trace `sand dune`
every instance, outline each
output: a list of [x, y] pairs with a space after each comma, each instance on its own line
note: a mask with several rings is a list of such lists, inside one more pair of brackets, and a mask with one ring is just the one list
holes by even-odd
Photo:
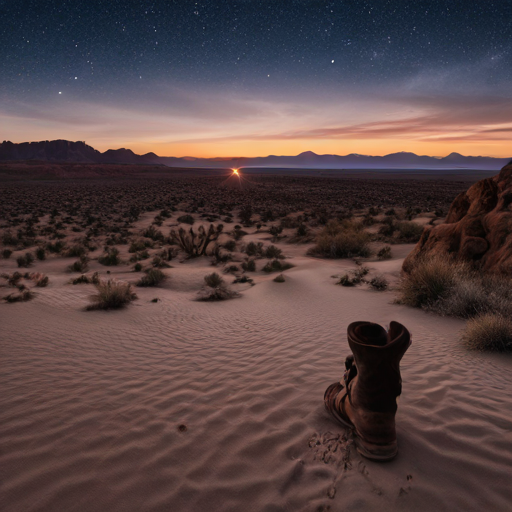
[[[50, 276], [50, 286], [40, 290], [32, 302], [0, 305], [1, 325], [0, 423], [2, 482], [1, 501], [3, 511], [87, 511], [170, 510], [175, 511], [452, 510], [511, 510], [512, 494], [509, 481], [512, 464], [512, 358], [469, 352], [459, 345], [457, 333], [465, 324], [459, 320], [441, 318], [393, 304], [393, 293], [336, 287], [331, 276], [353, 263], [346, 261], [325, 261], [296, 255], [282, 285], [272, 281], [273, 275], [256, 277], [257, 285], [244, 290], [241, 298], [220, 303], [201, 303], [192, 300], [204, 274], [212, 270], [206, 260], [196, 260], [165, 271], [170, 277], [164, 288], [136, 289], [139, 299], [123, 311], [84, 312], [92, 285], [71, 286], [52, 259], [37, 265]], [[404, 323], [413, 334], [413, 344], [401, 363], [404, 386], [397, 417], [400, 455], [389, 464], [370, 463], [357, 454], [346, 431], [331, 420], [323, 408], [323, 391], [340, 376], [347, 351], [346, 328], [350, 322], [363, 319], [387, 324], [391, 319]], [[369, 264], [388, 273], [397, 273], [402, 259]]]

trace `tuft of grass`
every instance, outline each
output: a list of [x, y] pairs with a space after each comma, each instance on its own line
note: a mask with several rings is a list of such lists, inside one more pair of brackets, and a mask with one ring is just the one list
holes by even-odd
[[512, 319], [503, 316], [499, 314], [487, 313], [473, 318], [468, 321], [465, 329], [462, 334], [461, 339], [465, 346], [473, 350], [499, 352], [512, 351]]
[[378, 291], [383, 291], [387, 289], [388, 289], [389, 284], [387, 280], [382, 276], [376, 276], [371, 279], [367, 281], [371, 288]]
[[403, 276], [400, 285], [398, 302], [407, 305], [414, 307], [421, 307], [427, 309], [431, 309], [435, 303], [446, 298], [455, 285], [457, 277], [456, 274], [467, 273], [468, 268], [454, 265], [447, 261], [442, 259], [431, 259], [420, 262], [410, 273]]
[[285, 278], [283, 274], [280, 274], [274, 278], [273, 281], [278, 283], [282, 283], [285, 282]]
[[94, 310], [106, 310], [122, 308], [137, 298], [136, 294], [133, 292], [130, 284], [125, 282], [121, 282], [111, 279], [104, 281], [100, 281], [97, 285], [96, 283], [97, 294], [91, 297], [92, 304], [86, 307], [87, 311]]
[[293, 265], [289, 263], [283, 262], [277, 259], [273, 259], [275, 260], [270, 261], [263, 267], [262, 271], [269, 273], [274, 272], [281, 272], [288, 269], [293, 267]]
[[418, 242], [423, 232], [423, 227], [414, 222], [406, 221], [402, 221], [395, 224], [395, 231], [394, 235], [397, 240], [398, 241], [411, 243]]
[[144, 276], [137, 282], [137, 286], [142, 287], [149, 287], [156, 286], [166, 279], [167, 276], [160, 270], [157, 268], [151, 268], [146, 271]]
[[70, 282], [74, 285], [81, 284], [99, 284], [100, 281], [98, 272], [94, 272], [92, 276], [88, 276], [84, 274], [83, 274], [77, 278], [74, 279]]
[[341, 276], [336, 284], [348, 287], [357, 285], [365, 282], [364, 278], [369, 272], [369, 267], [361, 266], [354, 270], [352, 270], [345, 274]]
[[313, 255], [317, 255], [329, 258], [345, 258], [357, 256], [364, 257], [370, 256], [371, 252], [369, 246], [370, 238], [370, 234], [365, 231], [362, 224], [347, 220], [342, 221], [330, 220], [322, 231], [316, 237], [316, 245], [308, 252]]

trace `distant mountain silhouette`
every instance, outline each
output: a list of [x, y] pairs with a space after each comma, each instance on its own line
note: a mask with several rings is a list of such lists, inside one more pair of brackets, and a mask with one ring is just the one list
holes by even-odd
[[213, 168], [257, 167], [327, 169], [436, 169], [440, 170], [461, 169], [499, 170], [509, 162], [510, 158], [474, 157], [454, 153], [442, 158], [418, 155], [408, 152], [400, 152], [382, 156], [374, 156], [351, 154], [345, 156], [333, 155], [319, 155], [308, 150], [296, 156], [280, 156], [272, 155], [265, 157], [243, 158], [218, 158], [206, 159], [191, 157], [161, 157], [153, 153], [138, 155], [131, 150], [123, 148], [114, 150], [110, 149], [102, 153], [81, 141], [75, 142], [62, 140], [28, 142], [16, 144], [5, 140], [0, 146], [0, 161], [23, 160], [37, 160], [62, 162], [131, 164], [162, 165], [173, 167], [190, 168], [194, 167]]

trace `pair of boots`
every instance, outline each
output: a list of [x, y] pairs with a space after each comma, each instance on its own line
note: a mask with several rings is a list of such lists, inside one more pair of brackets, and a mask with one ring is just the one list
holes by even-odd
[[325, 407], [338, 421], [354, 430], [356, 435], [355, 443], [358, 451], [365, 457], [373, 460], [384, 461], [392, 459], [397, 454], [397, 446], [395, 426], [395, 416], [397, 408], [397, 398], [401, 393], [401, 378], [399, 364], [401, 359], [411, 343], [410, 333], [404, 326], [396, 322], [391, 322], [389, 332], [377, 324], [369, 322], [354, 322], [348, 326], [348, 342], [353, 354], [348, 356], [345, 362], [346, 369], [342, 382], [337, 382], [328, 387], [324, 396]]

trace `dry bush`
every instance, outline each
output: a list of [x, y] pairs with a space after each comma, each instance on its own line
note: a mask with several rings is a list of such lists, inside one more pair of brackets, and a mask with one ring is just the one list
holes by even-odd
[[285, 278], [283, 274], [280, 274], [274, 278], [273, 281], [278, 283], [282, 283], [285, 282]]
[[186, 214], [188, 215], [185, 215], [178, 217], [177, 221], [180, 223], [184, 223], [188, 224], [193, 225], [195, 221], [194, 220], [193, 216]]
[[146, 271], [144, 276], [137, 282], [137, 286], [142, 287], [149, 287], [156, 286], [165, 280], [167, 276], [163, 272], [157, 268], [151, 268]]
[[394, 238], [396, 238], [396, 241], [402, 242], [413, 243], [418, 242], [423, 232], [423, 227], [414, 222], [404, 221], [395, 223], [395, 227]]
[[245, 271], [251, 272], [255, 272], [256, 271], [256, 267], [255, 260], [251, 258], [248, 258], [247, 260], [242, 263], [242, 269]]
[[282, 253], [282, 250], [277, 247], [273, 245], [270, 245], [270, 246], [266, 248], [264, 252], [264, 256], [269, 259], [284, 259], [284, 257]]
[[98, 272], [94, 272], [92, 276], [88, 276], [84, 274], [76, 278], [71, 281], [73, 285], [82, 284], [99, 284], [100, 281]]
[[475, 350], [498, 352], [512, 351], [512, 320], [499, 314], [488, 313], [478, 316], [469, 320], [461, 337], [462, 342], [469, 348]]
[[80, 259], [76, 261], [72, 264], [68, 266], [68, 270], [72, 272], [78, 272], [83, 273], [87, 271], [88, 267], [88, 258], [84, 256], [83, 255]]
[[4, 298], [5, 301], [9, 303], [20, 302], [24, 302], [30, 300], [34, 297], [34, 293], [27, 289], [23, 289], [25, 290], [22, 290], [18, 293], [14, 293], [10, 294], [5, 297]]
[[98, 260], [100, 264], [107, 266], [113, 266], [118, 265], [121, 261], [119, 257], [119, 251], [117, 248], [113, 247], [114, 248], [109, 248]]
[[274, 272], [281, 272], [288, 269], [293, 267], [293, 265], [289, 263], [285, 262], [281, 262], [280, 260], [276, 259], [273, 260], [268, 262], [262, 269], [262, 271], [269, 273]]
[[137, 298], [136, 294], [133, 292], [130, 284], [125, 282], [121, 282], [111, 279], [105, 281], [101, 281], [95, 285], [98, 293], [91, 297], [92, 304], [86, 307], [87, 311], [94, 310], [106, 310], [122, 308]]
[[239, 294], [229, 289], [224, 280], [218, 273], [214, 272], [205, 276], [204, 278], [205, 286], [198, 292], [197, 300], [202, 301], [216, 301], [230, 299], [239, 296]]
[[380, 275], [376, 276], [371, 279], [367, 281], [371, 288], [378, 291], [383, 291], [388, 289], [389, 284], [385, 277]]
[[35, 252], [36, 256], [37, 259], [41, 261], [45, 260], [46, 258], [46, 252], [44, 248], [42, 247], [38, 247]]
[[21, 256], [17, 257], [16, 261], [19, 268], [24, 267], [28, 267], [32, 264], [34, 260], [34, 256], [30, 253], [28, 252], [23, 256]]
[[259, 256], [261, 257], [263, 253], [263, 243], [259, 242], [257, 243], [253, 242], [249, 242], [245, 247], [245, 253], [249, 256]]
[[162, 232], [154, 227], [155, 226], [151, 225], [142, 232], [142, 236], [143, 236], [154, 241], [159, 241], [163, 242], [164, 240], [164, 236]]
[[469, 318], [492, 313], [504, 316], [512, 316], [512, 280], [506, 276], [500, 276], [484, 275], [472, 269], [467, 263], [457, 263], [444, 259], [438, 258], [420, 262], [410, 273], [403, 276], [400, 285], [398, 302], [415, 307], [421, 307], [444, 315], [465, 318]]
[[370, 238], [370, 234], [364, 231], [362, 224], [347, 220], [342, 221], [330, 220], [322, 231], [316, 236], [316, 245], [307, 253], [330, 258], [344, 258], [357, 256], [368, 257], [371, 253], [369, 246]]
[[7, 248], [2, 250], [2, 254], [3, 258], [8, 259], [9, 259], [12, 254], [13, 251]]
[[74, 244], [74, 245], [70, 247], [63, 252], [64, 257], [76, 257], [81, 258], [86, 256], [88, 252], [88, 249], [82, 244]]
[[400, 282], [398, 303], [408, 305], [414, 307], [421, 307], [427, 309], [431, 309], [436, 302], [446, 298], [455, 285], [458, 276], [465, 275], [469, 275], [470, 270], [468, 266], [461, 264], [456, 265], [444, 259], [438, 258], [433, 258], [419, 263], [409, 274], [405, 274]]
[[357, 285], [365, 282], [364, 278], [369, 272], [369, 267], [362, 266], [348, 272], [340, 277], [338, 282], [335, 284], [348, 287]]

